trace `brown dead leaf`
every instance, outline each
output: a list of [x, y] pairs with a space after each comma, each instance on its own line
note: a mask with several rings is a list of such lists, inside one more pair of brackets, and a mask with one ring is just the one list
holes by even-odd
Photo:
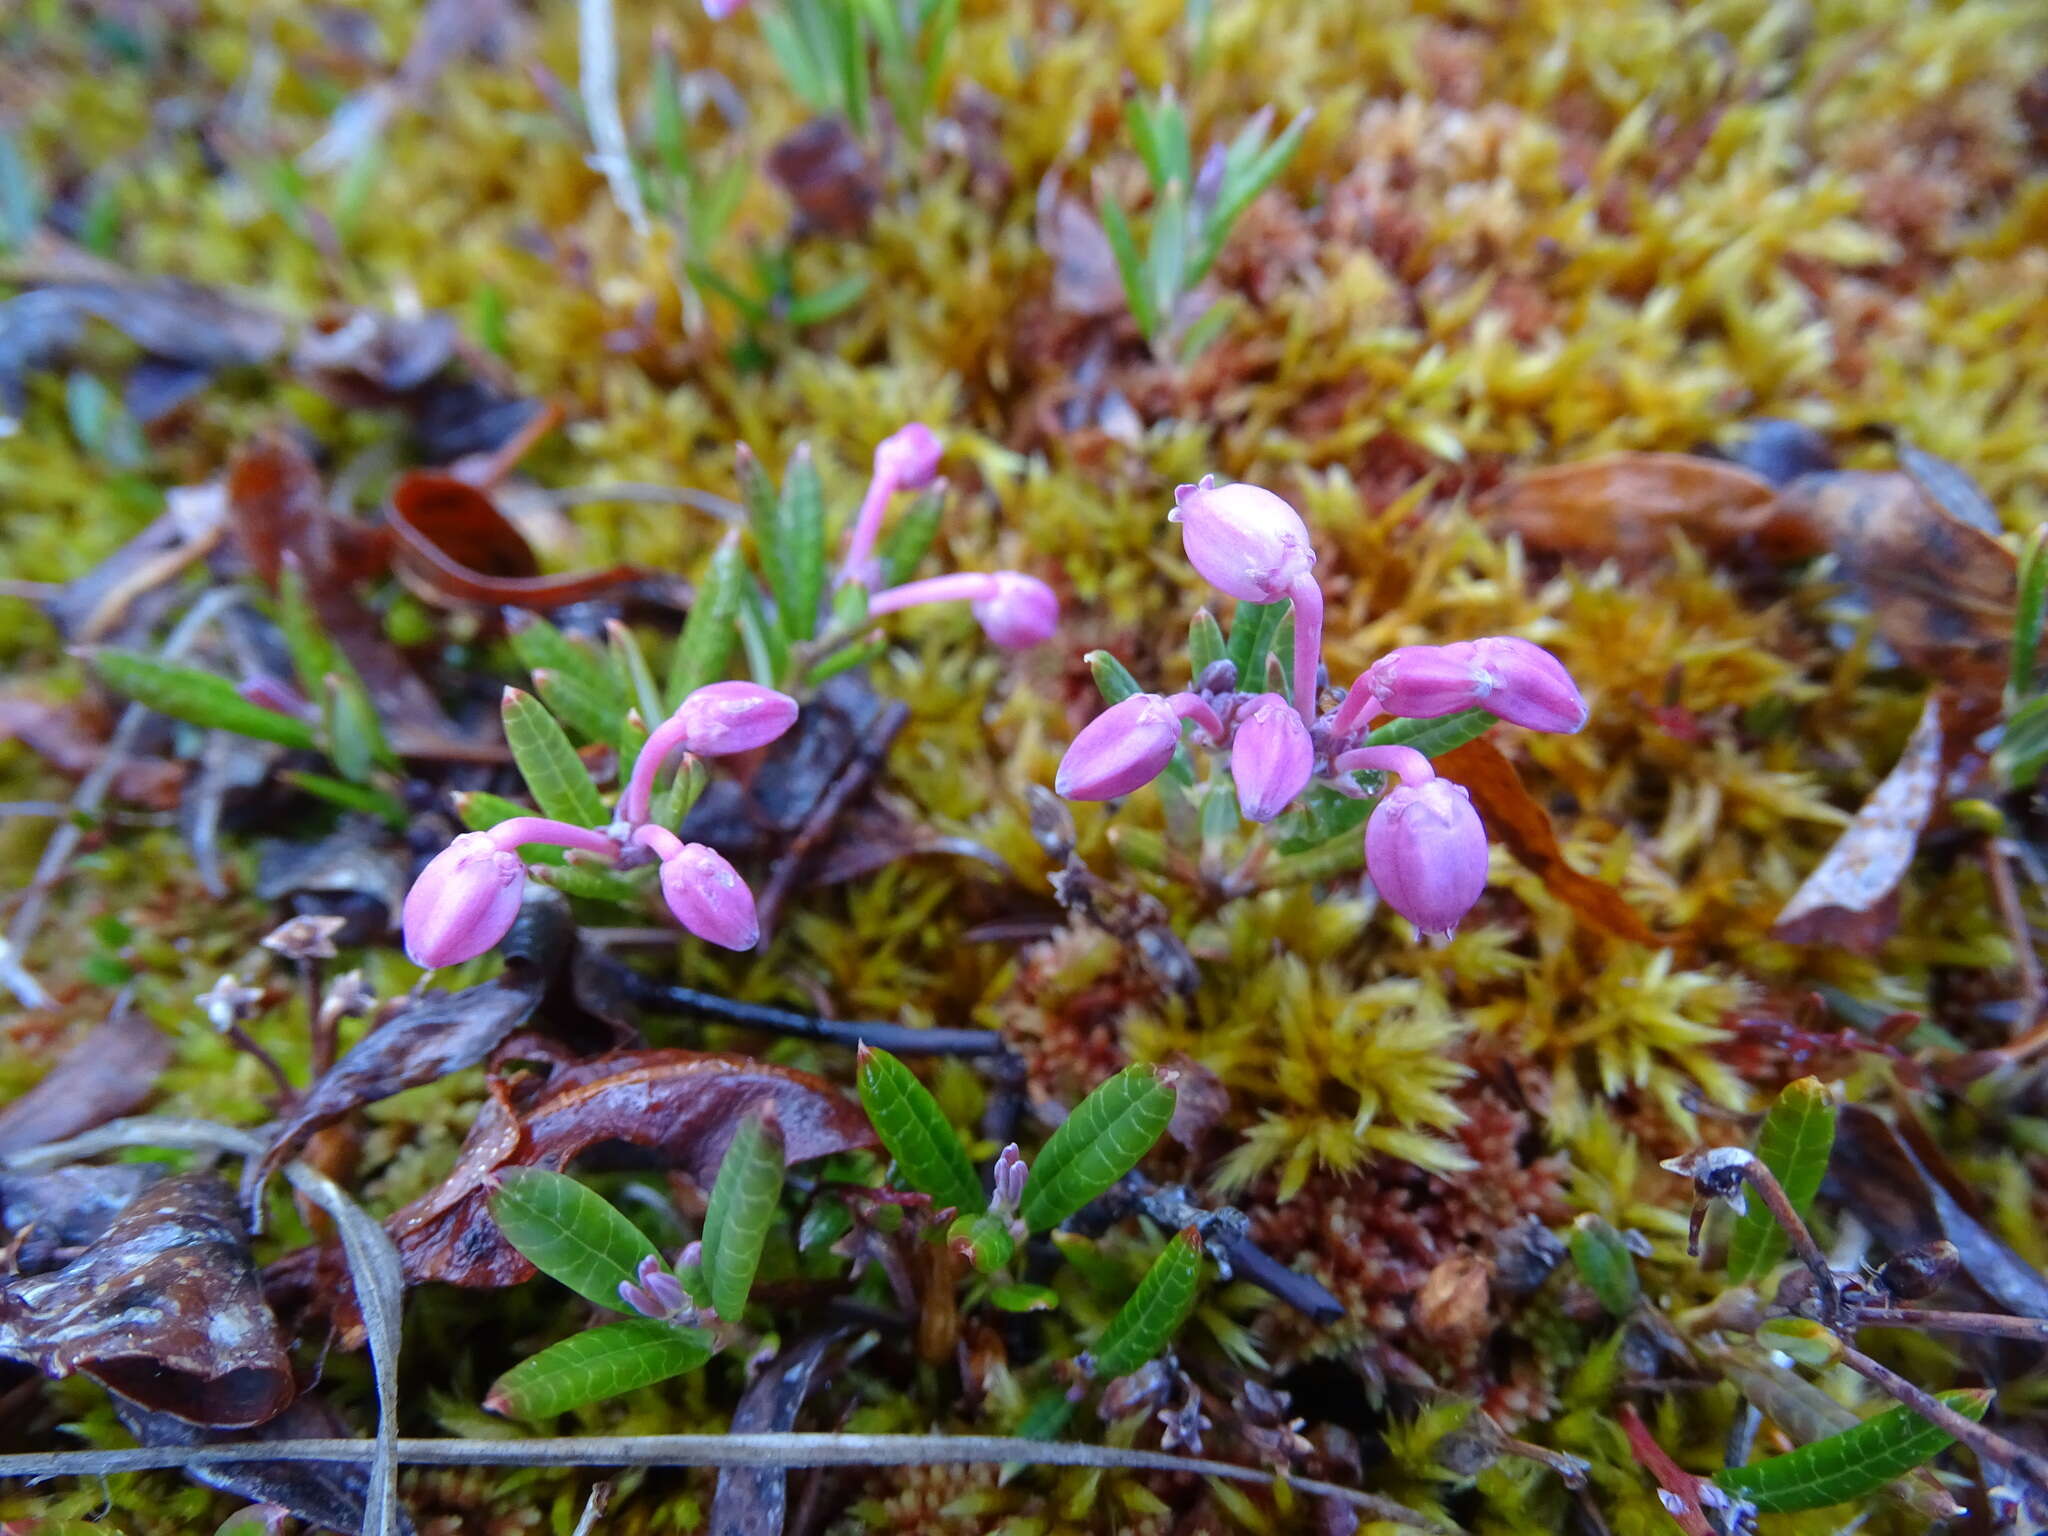
[[1541, 551], [1596, 561], [1613, 558], [1635, 566], [1667, 555], [1674, 532], [1710, 549], [1723, 550], [1758, 534], [1769, 521], [1777, 494], [1770, 482], [1754, 472], [1725, 461], [1672, 453], [1624, 453], [1536, 470], [1516, 477], [1480, 499], [1476, 510]]
[[[111, 722], [88, 700], [60, 704], [38, 698], [12, 695], [0, 696], [0, 741], [17, 740], [65, 775], [83, 779], [100, 763]], [[113, 792], [115, 799], [161, 811], [176, 807], [188, 772], [184, 763], [158, 758], [137, 757], [123, 762], [114, 777]]]
[[1655, 933], [1612, 884], [1577, 871], [1563, 856], [1547, 812], [1531, 797], [1512, 764], [1488, 739], [1481, 737], [1437, 758], [1435, 767], [1466, 788], [1489, 833], [1528, 868], [1542, 878], [1550, 892], [1573, 909], [1582, 918], [1619, 939], [1651, 946], [1667, 946], [1673, 941]]
[[272, 1418], [292, 1401], [296, 1386], [280, 1330], [260, 1291], [245, 1229], [231, 1190], [214, 1175], [195, 1173], [164, 1178], [144, 1189], [83, 1255], [60, 1271], [0, 1281], [0, 1354], [28, 1362], [54, 1379], [81, 1372], [145, 1406], [198, 1424], [246, 1427]]
[[1835, 944], [1857, 953], [1872, 954], [1893, 931], [1897, 915], [1894, 893], [1911, 862], [1921, 834], [1933, 812], [1942, 776], [1944, 735], [1941, 692], [1930, 692], [1919, 721], [1897, 763], [1864, 803], [1851, 824], [1792, 897], [1774, 923], [1772, 936], [1793, 944]]
[[406, 475], [395, 488], [388, 521], [395, 539], [394, 562], [420, 596], [445, 606], [473, 605], [506, 606], [543, 610], [604, 596], [638, 582], [673, 589], [677, 583], [663, 573], [624, 565], [592, 571], [543, 575], [530, 545], [481, 488], [451, 474], [420, 471]]
[[144, 1013], [122, 1006], [74, 1047], [43, 1080], [0, 1110], [0, 1153], [23, 1150], [76, 1135], [137, 1109], [147, 1098], [171, 1055], [171, 1041]]
[[864, 233], [880, 194], [876, 169], [865, 150], [840, 117], [816, 117], [784, 137], [768, 152], [767, 169], [797, 209], [799, 234], [814, 232], [830, 236], [854, 237]]

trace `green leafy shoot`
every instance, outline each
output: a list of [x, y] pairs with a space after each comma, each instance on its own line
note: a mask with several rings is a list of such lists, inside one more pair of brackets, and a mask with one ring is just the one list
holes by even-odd
[[1233, 613], [1227, 652], [1228, 658], [1236, 665], [1240, 686], [1250, 690], [1252, 679], [1263, 674], [1265, 661], [1289, 605], [1284, 601], [1270, 604], [1238, 603]]
[[[1828, 1087], [1811, 1075], [1788, 1084], [1768, 1112], [1758, 1132], [1755, 1153], [1778, 1180], [1795, 1210], [1805, 1218], [1824, 1178], [1835, 1134], [1836, 1106]], [[1761, 1201], [1753, 1200], [1735, 1222], [1728, 1248], [1727, 1269], [1731, 1281], [1744, 1282], [1762, 1277], [1786, 1252], [1786, 1238]]]
[[1106, 1380], [1130, 1374], [1167, 1349], [1193, 1310], [1199, 1290], [1203, 1247], [1198, 1230], [1189, 1226], [1175, 1235], [1151, 1266], [1132, 1295], [1111, 1320], [1092, 1352], [1095, 1375]]
[[988, 1212], [977, 1214], [963, 1214], [955, 1220], [947, 1237], [979, 1273], [992, 1274], [1008, 1264], [1014, 1255], [1015, 1241], [1004, 1218]]
[[1192, 678], [1199, 679], [1210, 666], [1226, 657], [1227, 645], [1219, 624], [1210, 609], [1204, 608], [1197, 612], [1190, 624], [1188, 650]]
[[899, 1178], [913, 1190], [929, 1196], [939, 1208], [951, 1207], [964, 1214], [982, 1210], [988, 1201], [966, 1151], [936, 1099], [900, 1060], [887, 1051], [862, 1045], [857, 1059], [857, 1088], [863, 1107], [879, 1138], [894, 1160]]
[[553, 1170], [519, 1167], [505, 1170], [489, 1198], [490, 1213], [506, 1240], [541, 1271], [596, 1304], [614, 1311], [626, 1311], [618, 1287], [635, 1279], [639, 1265], [654, 1250], [648, 1239], [617, 1209], [576, 1180]]
[[1569, 1250], [1582, 1278], [1609, 1313], [1619, 1318], [1632, 1315], [1641, 1299], [1641, 1289], [1632, 1254], [1621, 1234], [1605, 1219], [1590, 1212], [1577, 1217], [1568, 1240]]
[[744, 1115], [724, 1154], [709, 1199], [703, 1230], [701, 1266], [712, 1306], [722, 1320], [736, 1321], [743, 1313], [780, 1200], [785, 1168], [784, 1140], [770, 1104]]
[[523, 1419], [545, 1418], [591, 1402], [620, 1395], [702, 1367], [715, 1352], [712, 1337], [705, 1331], [651, 1319], [631, 1319], [599, 1326], [566, 1338], [515, 1366], [494, 1382], [483, 1404], [491, 1412]]
[[[1714, 1473], [1714, 1484], [1750, 1502], [1764, 1513], [1784, 1513], [1821, 1508], [1861, 1498], [1911, 1471], [1952, 1444], [1952, 1435], [1903, 1405], [1880, 1413], [1854, 1427], [1779, 1456]], [[1938, 1393], [1939, 1401], [1972, 1420], [1981, 1420], [1993, 1395], [1984, 1389]]]
[[816, 633], [824, 588], [827, 552], [822, 486], [808, 445], [800, 445], [791, 459], [766, 537], [757, 536], [762, 563], [777, 603], [783, 634], [792, 642], [808, 640]]
[[593, 779], [558, 722], [542, 702], [519, 689], [507, 687], [500, 708], [507, 742], [522, 778], [543, 816], [585, 827], [602, 827], [610, 817]]
[[[723, 678], [737, 633], [735, 626], [743, 588], [749, 581], [736, 530], [714, 550], [670, 659], [665, 702], [671, 710], [696, 689]], [[646, 721], [651, 728], [666, 716], [663, 710]]]
[[623, 702], [593, 689], [574, 675], [542, 667], [531, 674], [535, 690], [552, 715], [572, 732], [588, 742], [615, 745], [623, 722], [624, 709]]
[[400, 764], [388, 741], [376, 711], [360, 678], [351, 669], [326, 675], [322, 692], [322, 736], [329, 756], [345, 780], [360, 784], [369, 782], [374, 767], [396, 770]]
[[1115, 705], [1143, 691], [1142, 687], [1120, 660], [1106, 649], [1087, 652], [1084, 659], [1099, 690], [1107, 705]]
[[286, 769], [278, 776], [285, 782], [304, 793], [343, 809], [379, 817], [395, 830], [404, 831], [412, 819], [401, 799], [385, 790], [317, 773]]
[[1170, 1122], [1176, 1098], [1172, 1074], [1141, 1064], [1127, 1069], [1101, 1084], [1081, 1102], [1055, 1132], [1033, 1163], [1019, 1211], [1020, 1220], [1034, 1233], [1057, 1225], [1121, 1180], [1151, 1148]]
[[127, 650], [105, 647], [91, 652], [91, 663], [109, 687], [162, 714], [207, 729], [219, 729], [299, 750], [313, 750], [317, 744], [315, 729], [309, 722], [245, 700], [231, 682], [214, 674]]
[[626, 706], [626, 697], [597, 649], [579, 637], [568, 636], [544, 617], [521, 610], [508, 610], [506, 618], [509, 641], [520, 664], [530, 673], [550, 671], [599, 701], [609, 713], [620, 713]]
[[[645, 724], [659, 724], [664, 717], [662, 694], [637, 636], [632, 629], [615, 618], [606, 624], [607, 643], [612, 675]], [[621, 763], [621, 776], [630, 770], [630, 763]]]
[[1498, 717], [1483, 709], [1474, 708], [1430, 719], [1397, 719], [1380, 726], [1364, 738], [1364, 745], [1406, 745], [1428, 757], [1441, 756], [1483, 735], [1498, 722]]

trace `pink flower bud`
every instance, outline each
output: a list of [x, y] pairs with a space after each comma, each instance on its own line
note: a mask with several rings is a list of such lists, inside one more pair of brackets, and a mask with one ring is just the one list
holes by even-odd
[[618, 1286], [618, 1294], [628, 1308], [645, 1316], [658, 1319], [672, 1318], [682, 1311], [687, 1299], [682, 1287], [675, 1277], [666, 1272], [657, 1256], [649, 1254], [641, 1261], [637, 1271], [638, 1283], [623, 1280]]
[[797, 719], [798, 705], [792, 697], [750, 682], [729, 681], [702, 686], [687, 696], [671, 718], [675, 737], [683, 749], [701, 756], [723, 756], [747, 751], [769, 744], [785, 733]]
[[1570, 733], [1582, 729], [1587, 717], [1586, 703], [1564, 666], [1546, 650], [1518, 637], [1498, 636], [1440, 646], [1404, 646], [1379, 659], [1366, 674], [1365, 685], [1384, 712], [1408, 718], [1432, 718], [1475, 707], [1484, 708], [1508, 722], [1543, 731]]
[[1314, 767], [1314, 747], [1308, 729], [1295, 708], [1279, 694], [1266, 693], [1249, 702], [1237, 720], [1229, 764], [1242, 814], [1255, 822], [1269, 822], [1279, 815], [1308, 784]]
[[744, 8], [748, 0], [703, 0], [705, 12], [708, 18], [715, 21], [720, 21], [728, 18]]
[[1056, 773], [1055, 788], [1060, 797], [1098, 802], [1119, 797], [1147, 784], [1165, 770], [1180, 739], [1180, 717], [1168, 700], [1156, 694], [1140, 693], [1111, 706], [1084, 727], [1067, 750]]
[[1003, 571], [990, 574], [990, 592], [970, 604], [973, 614], [990, 640], [1004, 648], [1021, 649], [1037, 645], [1052, 637], [1061, 616], [1057, 596], [1045, 582], [1018, 572]]
[[729, 861], [703, 844], [687, 843], [662, 860], [659, 876], [663, 894], [673, 914], [686, 930], [704, 940], [734, 950], [752, 949], [760, 936], [753, 893]]
[[939, 439], [926, 425], [913, 422], [904, 426], [876, 446], [873, 462], [874, 474], [879, 479], [886, 479], [898, 490], [917, 491], [929, 486], [937, 474], [943, 451]]
[[1177, 507], [1168, 520], [1182, 524], [1185, 553], [1202, 577], [1216, 588], [1241, 601], [1271, 603], [1290, 596], [1295, 583], [1310, 572], [1317, 560], [1304, 523], [1294, 509], [1272, 492], [1248, 484], [1236, 483], [1218, 486], [1210, 475], [1197, 486], [1183, 485], [1176, 490]]
[[1438, 776], [1420, 784], [1398, 784], [1388, 792], [1371, 815], [1365, 831], [1366, 862], [1373, 884], [1386, 902], [1425, 933], [1450, 933], [1478, 898], [1486, 883], [1488, 858], [1485, 831], [1464, 787]]
[[426, 866], [404, 899], [401, 923], [406, 951], [416, 964], [433, 969], [474, 958], [495, 946], [509, 931], [521, 906], [524, 872], [519, 856], [501, 848], [487, 832], [462, 833]]

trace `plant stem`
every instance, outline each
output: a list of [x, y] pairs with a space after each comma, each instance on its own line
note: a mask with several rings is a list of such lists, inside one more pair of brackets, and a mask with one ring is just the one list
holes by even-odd
[[1831, 1329], [1839, 1328], [1841, 1320], [1841, 1292], [1839, 1280], [1803, 1219], [1792, 1205], [1782, 1186], [1768, 1167], [1758, 1158], [1752, 1157], [1741, 1167], [1741, 1175], [1756, 1191], [1788, 1239], [1795, 1252], [1815, 1278], [1820, 1309], [1819, 1322]]
[[1840, 1361], [1975, 1452], [1982, 1461], [2004, 1467], [2020, 1481], [2029, 1511], [2039, 1518], [2048, 1518], [2048, 1458], [2029, 1450], [1980, 1425], [1870, 1357], [1845, 1344]]
[[1995, 1314], [1878, 1306], [1859, 1307], [1852, 1320], [1854, 1327], [1882, 1327], [1915, 1328], [2013, 1339], [2035, 1343], [2048, 1343], [2048, 1319], [2013, 1317]]

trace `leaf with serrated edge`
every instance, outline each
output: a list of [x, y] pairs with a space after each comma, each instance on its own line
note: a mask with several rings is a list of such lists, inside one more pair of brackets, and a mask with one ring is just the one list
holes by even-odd
[[702, 1236], [702, 1265], [712, 1306], [722, 1320], [736, 1321], [743, 1313], [778, 1206], [784, 1179], [784, 1142], [770, 1110], [746, 1114], [725, 1151], [709, 1198]]
[[483, 1406], [495, 1413], [527, 1419], [545, 1418], [594, 1401], [617, 1396], [702, 1367], [715, 1351], [709, 1333], [651, 1319], [631, 1319], [600, 1326], [564, 1339], [513, 1367], [493, 1384]]
[[965, 1151], [939, 1103], [907, 1067], [888, 1051], [862, 1045], [857, 1064], [857, 1090], [871, 1124], [896, 1163], [898, 1174], [912, 1189], [929, 1196], [941, 1207], [954, 1207], [964, 1213], [980, 1209], [986, 1203], [982, 1188]]
[[[1832, 1094], [1819, 1079], [1810, 1076], [1786, 1085], [1766, 1116], [1757, 1134], [1756, 1155], [1777, 1178], [1796, 1211], [1804, 1218], [1818, 1192], [1833, 1144], [1836, 1115]], [[1730, 1280], [1740, 1282], [1758, 1278], [1772, 1267], [1787, 1250], [1784, 1234], [1761, 1201], [1752, 1201], [1735, 1223], [1728, 1247], [1727, 1269]]]
[[507, 1168], [489, 1200], [490, 1213], [507, 1241], [542, 1271], [592, 1302], [615, 1311], [624, 1310], [618, 1286], [636, 1279], [638, 1266], [654, 1249], [646, 1237], [616, 1208], [573, 1178], [544, 1168]]
[[543, 815], [583, 827], [602, 827], [610, 819], [596, 785], [557, 721], [540, 701], [518, 689], [506, 688], [501, 710], [507, 742], [523, 779]]
[[1111, 1320], [1092, 1351], [1097, 1376], [1106, 1379], [1127, 1375], [1166, 1350], [1192, 1311], [1198, 1293], [1203, 1249], [1199, 1233], [1191, 1226], [1176, 1234], [1145, 1274], [1136, 1290]]
[[[1753, 1503], [1763, 1513], [1780, 1513], [1822, 1508], [1860, 1498], [1906, 1474], [1953, 1443], [1953, 1436], [1903, 1405], [1878, 1414], [1855, 1427], [1780, 1456], [1714, 1473], [1714, 1484]], [[1945, 1405], [1974, 1420], [1982, 1419], [1992, 1395], [1985, 1390], [1963, 1390], [1937, 1394]]]
[[1034, 1233], [1056, 1225], [1123, 1178], [1149, 1150], [1169, 1123], [1177, 1096], [1168, 1076], [1151, 1066], [1133, 1066], [1106, 1081], [1084, 1099], [1047, 1142], [1032, 1167], [1018, 1215]]

